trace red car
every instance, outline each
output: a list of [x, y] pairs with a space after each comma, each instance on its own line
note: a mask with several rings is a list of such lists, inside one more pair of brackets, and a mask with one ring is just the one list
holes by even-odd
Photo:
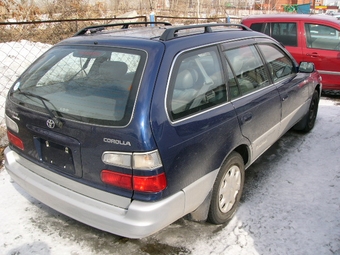
[[325, 15], [291, 14], [272, 14], [270, 15], [256, 15], [243, 18], [242, 23], [254, 30], [267, 34], [283, 44], [296, 60], [299, 63], [303, 61], [313, 62], [316, 68], [322, 76], [323, 90], [340, 90], [340, 21], [334, 17]]

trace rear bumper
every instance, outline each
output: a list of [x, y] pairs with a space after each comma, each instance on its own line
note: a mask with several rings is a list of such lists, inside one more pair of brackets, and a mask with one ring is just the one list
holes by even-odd
[[[8, 147], [5, 150], [5, 166], [12, 179], [31, 195], [45, 204], [58, 211], [70, 217], [93, 227], [118, 235], [131, 238], [142, 238], [152, 234], [163, 228], [185, 215], [185, 192], [181, 191], [165, 199], [155, 202], [149, 202], [133, 201], [124, 208], [116, 206], [107, 202], [104, 202], [89, 196], [90, 192], [93, 188], [80, 184], [69, 179], [50, 172], [47, 176], [38, 175], [38, 171], [48, 171], [23, 158]], [[99, 197], [105, 197], [105, 201], [113, 201], [117, 196], [107, 192], [101, 192], [107, 194], [95, 194]], [[72, 185], [77, 186], [77, 191], [68, 187], [72, 187]], [[60, 183], [68, 183], [67, 187], [60, 185]], [[64, 181], [59, 182], [63, 177]], [[57, 184], [53, 179], [58, 180]], [[81, 189], [85, 191], [80, 193]], [[106, 196], [113, 196], [111, 198]]]

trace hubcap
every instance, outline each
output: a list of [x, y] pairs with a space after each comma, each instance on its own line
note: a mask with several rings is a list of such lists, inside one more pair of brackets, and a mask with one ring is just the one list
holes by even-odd
[[221, 181], [219, 191], [219, 208], [222, 213], [227, 213], [232, 207], [235, 203], [238, 192], [239, 194], [241, 183], [241, 173], [239, 167], [238, 167], [234, 165], [228, 170]]

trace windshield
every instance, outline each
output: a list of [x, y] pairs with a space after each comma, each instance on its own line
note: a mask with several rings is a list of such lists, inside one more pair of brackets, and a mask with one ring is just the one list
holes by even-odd
[[54, 116], [100, 125], [126, 125], [129, 121], [131, 117], [138, 88], [146, 58], [146, 52], [128, 49], [105, 47], [78, 47], [56, 47], [47, 52], [22, 75], [14, 86], [11, 92], [11, 96], [14, 101], [29, 108], [50, 114], [52, 112]]

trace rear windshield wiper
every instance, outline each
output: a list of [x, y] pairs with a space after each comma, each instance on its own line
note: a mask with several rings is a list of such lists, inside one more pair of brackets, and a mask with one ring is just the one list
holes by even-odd
[[63, 127], [63, 123], [57, 115], [53, 114], [53, 113], [49, 107], [47, 106], [45, 102], [50, 102], [48, 103], [52, 104], [49, 100], [49, 99], [43, 97], [32, 93], [30, 92], [24, 92], [19, 89], [18, 88], [18, 93], [23, 95], [27, 97], [32, 97], [36, 98], [40, 100], [44, 106], [44, 107], [47, 111], [52, 120], [54, 121], [57, 127], [61, 128]]

